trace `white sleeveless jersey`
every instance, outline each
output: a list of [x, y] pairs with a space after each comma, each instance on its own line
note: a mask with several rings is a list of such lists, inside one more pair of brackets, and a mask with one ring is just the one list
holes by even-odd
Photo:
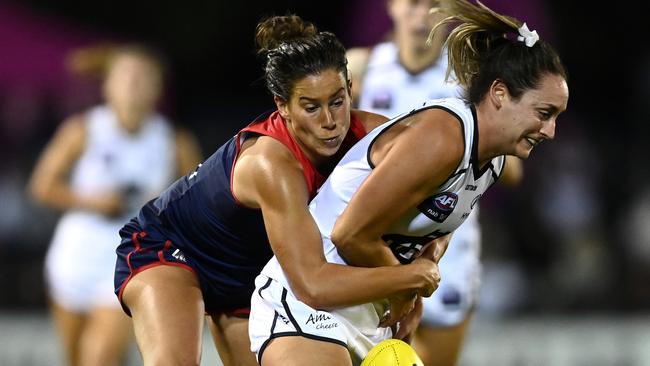
[[[424, 109], [435, 108], [444, 109], [457, 117], [462, 126], [465, 139], [463, 157], [455, 171], [440, 187], [433, 195], [408, 212], [386, 232], [383, 238], [390, 245], [393, 252], [402, 263], [411, 262], [424, 245], [434, 238], [439, 237], [455, 230], [469, 215], [486, 189], [493, 184], [501, 173], [505, 160], [504, 156], [496, 157], [480, 171], [476, 160], [478, 140], [475, 112], [463, 100], [455, 98], [446, 98], [427, 102], [410, 112], [401, 115], [376, 128], [351, 148], [339, 163], [310, 204], [310, 211], [316, 222], [323, 237], [324, 249], [327, 260], [333, 263], [346, 264], [340, 256], [329, 237], [336, 221], [360, 186], [372, 171], [373, 165], [369, 160], [370, 150], [374, 142], [381, 133], [410, 115]], [[263, 270], [263, 274], [276, 280], [289, 287], [275, 256]]]
[[408, 111], [428, 100], [451, 97], [460, 97], [461, 89], [455, 82], [446, 82], [445, 77], [447, 66], [446, 47], [437, 62], [418, 74], [409, 73], [400, 62], [398, 56], [398, 50], [394, 42], [386, 42], [373, 47], [370, 53], [365, 72], [361, 81], [361, 92], [358, 105], [359, 109], [373, 112], [392, 118], [403, 112]]
[[148, 200], [156, 196], [171, 183], [176, 174], [175, 139], [173, 129], [164, 117], [156, 114], [149, 117], [136, 134], [129, 134], [120, 127], [113, 112], [107, 106], [99, 106], [89, 110], [84, 117], [86, 129], [85, 145], [84, 150], [72, 170], [70, 178], [71, 189], [77, 194], [83, 196], [100, 196], [109, 192], [121, 192], [126, 208], [123, 216], [116, 218], [85, 210], [69, 210], [59, 219], [46, 259], [46, 275], [50, 295], [60, 306], [77, 311], [84, 311], [96, 305], [120, 307], [113, 292], [113, 276], [116, 257], [115, 250], [120, 240], [118, 232], [125, 222]]
[[[421, 105], [423, 101], [438, 98], [459, 97], [463, 90], [454, 80], [454, 74], [450, 75], [451, 82], [445, 81], [447, 66], [447, 49], [443, 48], [442, 53], [437, 62], [417, 74], [412, 74], [405, 69], [399, 59], [397, 46], [391, 41], [374, 46], [369, 56], [365, 73], [361, 83], [362, 89], [359, 99], [359, 109], [371, 111], [392, 118], [403, 112], [413, 109], [413, 105]], [[454, 233], [444, 260], [440, 262], [440, 271], [443, 279], [438, 290], [431, 297], [424, 299], [424, 312], [422, 321], [434, 325], [448, 326], [460, 323], [476, 303], [480, 281], [480, 263], [481, 241], [478, 206], [474, 206], [472, 213]]]
[[125, 194], [125, 200], [138, 208], [147, 200], [152, 198], [164, 189], [176, 174], [174, 132], [165, 118], [158, 114], [150, 115], [136, 134], [130, 134], [121, 128], [113, 112], [107, 106], [97, 106], [86, 113], [86, 142], [85, 149], [72, 171], [71, 186], [75, 193], [81, 195], [93, 195], [114, 191]]

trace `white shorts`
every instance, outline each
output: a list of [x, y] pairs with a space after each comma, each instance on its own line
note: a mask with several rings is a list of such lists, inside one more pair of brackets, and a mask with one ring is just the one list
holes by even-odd
[[481, 267], [480, 262], [480, 234], [476, 209], [470, 216], [459, 228], [455, 230], [447, 250], [440, 261], [439, 266], [441, 280], [438, 288], [431, 297], [423, 299], [423, 316], [421, 322], [424, 326], [441, 327], [450, 327], [458, 325], [464, 321], [477, 304], [480, 284]]
[[392, 337], [392, 330], [388, 328], [379, 328], [380, 315], [384, 313], [386, 303], [366, 304], [344, 308], [329, 312], [313, 309], [296, 298], [290, 289], [283, 287], [281, 283], [264, 275], [259, 275], [255, 280], [256, 288], [251, 301], [251, 311], [249, 321], [249, 334], [251, 342], [251, 350], [256, 353], [259, 362], [266, 347], [272, 339], [287, 336], [300, 336], [311, 339], [339, 344], [348, 349], [354, 365], [359, 365], [369, 350], [381, 341]]
[[114, 292], [114, 275], [116, 259], [115, 250], [120, 241], [118, 230], [122, 227], [121, 221], [109, 221], [98, 215], [82, 212], [69, 212], [62, 217], [57, 226], [45, 260], [45, 274], [49, 295], [54, 302], [68, 310], [78, 312], [86, 312], [95, 307], [113, 307], [120, 310], [120, 305]]

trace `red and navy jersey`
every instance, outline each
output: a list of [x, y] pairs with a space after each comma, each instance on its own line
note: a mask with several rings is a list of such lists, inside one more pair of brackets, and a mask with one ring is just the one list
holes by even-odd
[[[148, 241], [164, 242], [170, 241], [174, 248], [179, 249], [184, 261], [196, 271], [201, 282], [207, 310], [215, 311], [247, 307], [254, 287], [254, 279], [273, 254], [268, 241], [261, 210], [247, 207], [237, 201], [232, 192], [232, 180], [233, 168], [243, 142], [251, 136], [265, 135], [277, 139], [289, 149], [302, 166], [306, 184], [311, 198], [315, 196], [318, 189], [324, 182], [329, 172], [319, 172], [307, 158], [289, 132], [280, 114], [276, 111], [260, 117], [224, 144], [193, 172], [179, 179], [158, 197], [145, 205], [134, 219], [121, 230], [122, 238], [130, 238], [134, 232], [145, 231]], [[350, 129], [339, 152], [339, 158], [366, 133], [362, 124], [356, 116], [352, 115]]]

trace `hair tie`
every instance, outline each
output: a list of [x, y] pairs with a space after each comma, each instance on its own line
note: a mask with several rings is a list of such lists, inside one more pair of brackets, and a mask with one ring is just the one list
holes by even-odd
[[539, 36], [537, 32], [535, 30], [531, 31], [527, 27], [526, 23], [522, 23], [524, 24], [519, 28], [518, 29], [519, 34], [520, 34], [517, 38], [518, 41], [522, 41], [524, 42], [526, 46], [531, 47], [539, 40]]

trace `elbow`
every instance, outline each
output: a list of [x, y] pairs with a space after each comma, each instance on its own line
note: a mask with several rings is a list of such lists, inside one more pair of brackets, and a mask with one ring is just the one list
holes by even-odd
[[297, 299], [310, 307], [314, 309], [323, 309], [327, 307], [326, 297], [322, 291], [320, 291], [320, 287], [317, 281], [310, 281], [311, 285], [305, 284], [298, 286], [292, 286], [295, 295]]
[[49, 195], [49, 189], [47, 185], [42, 184], [38, 184], [32, 180], [28, 187], [28, 192], [30, 197], [35, 201], [41, 203], [47, 203]]
[[362, 241], [352, 233], [344, 233], [340, 230], [337, 230], [335, 227], [331, 234], [330, 239], [337, 249], [338, 253], [346, 262], [350, 263], [355, 262], [351, 259], [356, 257], [356, 252], [360, 249], [359, 245]]
[[345, 235], [340, 229], [339, 231], [335, 226], [331, 233], [330, 238], [332, 242], [340, 252], [344, 252], [350, 248], [352, 240], [350, 239], [350, 235]]

